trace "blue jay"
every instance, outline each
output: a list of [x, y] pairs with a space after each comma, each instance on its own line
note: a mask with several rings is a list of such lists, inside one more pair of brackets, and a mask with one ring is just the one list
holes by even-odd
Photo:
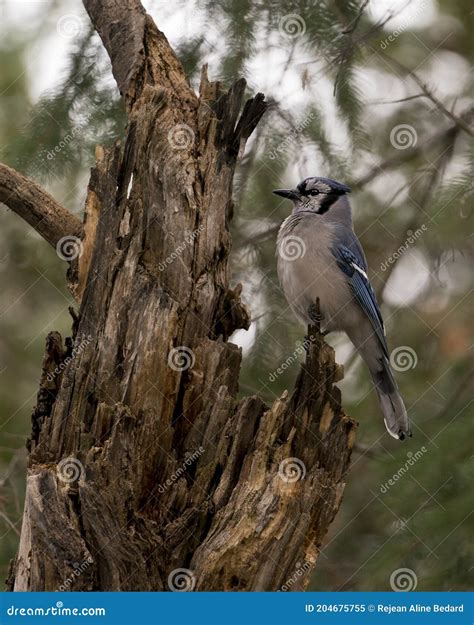
[[320, 322], [323, 332], [344, 331], [362, 357], [369, 369], [377, 391], [386, 428], [393, 437], [402, 440], [411, 433], [406, 410], [391, 369], [383, 322], [376, 298], [367, 275], [367, 264], [363, 250], [354, 232], [350, 205], [345, 195], [351, 190], [343, 184], [327, 178], [309, 176], [294, 189], [279, 189], [272, 192], [293, 202], [293, 210], [280, 227], [277, 239], [278, 275], [286, 298], [292, 310], [305, 325]]

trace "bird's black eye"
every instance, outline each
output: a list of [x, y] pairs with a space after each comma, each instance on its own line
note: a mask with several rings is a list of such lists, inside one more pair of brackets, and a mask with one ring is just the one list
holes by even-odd
[[312, 196], [315, 196], [319, 194], [320, 192], [320, 191], [316, 189], [312, 189], [310, 192], [311, 197]]

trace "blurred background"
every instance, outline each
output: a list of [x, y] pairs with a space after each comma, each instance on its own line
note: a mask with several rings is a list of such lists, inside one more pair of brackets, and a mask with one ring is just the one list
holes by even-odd
[[[291, 186], [310, 175], [327, 176], [351, 185], [355, 229], [362, 242], [385, 320], [392, 363], [413, 424], [413, 438], [401, 445], [386, 434], [369, 376], [344, 336], [328, 337], [347, 373], [341, 386], [345, 411], [360, 423], [343, 504], [322, 549], [310, 590], [387, 590], [404, 584], [423, 591], [472, 589], [472, 439], [472, 263], [473, 172], [472, 7], [467, 0], [395, 0], [304, 2], [239, 0], [166, 2], [156, 0], [143, 3], [178, 53], [196, 89], [202, 64], [208, 63], [210, 77], [228, 85], [239, 76], [247, 78], [249, 95], [262, 90], [271, 107], [253, 136], [236, 176], [232, 266], [234, 284], [240, 281], [253, 321], [249, 332], [240, 331], [231, 339], [243, 347], [242, 395], [258, 393], [270, 404], [286, 388], [292, 388], [303, 353], [304, 330], [293, 317], [278, 286], [274, 253], [277, 229], [291, 206], [270, 193], [273, 188]], [[81, 216], [96, 143], [108, 145], [124, 135], [125, 117], [107, 58], [79, 0], [2, 0], [0, 7], [0, 160], [40, 182], [64, 205]], [[46, 333], [55, 329], [68, 336], [72, 323], [67, 308], [74, 303], [64, 284], [67, 264], [21, 219], [2, 205], [0, 215], [0, 575], [5, 578], [20, 536], [27, 440], [36, 395]]]

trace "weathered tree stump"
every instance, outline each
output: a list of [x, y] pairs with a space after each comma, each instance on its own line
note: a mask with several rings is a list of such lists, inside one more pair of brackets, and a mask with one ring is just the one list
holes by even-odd
[[57, 332], [48, 337], [37, 407], [33, 415], [24, 517], [18, 554], [10, 572], [9, 587], [15, 590], [164, 590], [180, 588], [203, 590], [253, 590], [302, 589], [307, 583], [321, 543], [339, 507], [356, 427], [342, 410], [336, 383], [342, 376], [332, 350], [315, 330], [291, 398], [286, 393], [269, 408], [257, 397], [237, 398], [241, 350], [227, 340], [235, 329], [249, 326], [249, 314], [239, 299], [240, 289], [230, 290], [228, 264], [233, 174], [246, 142], [266, 109], [261, 93], [243, 103], [246, 82], [239, 80], [226, 92], [203, 71], [199, 97], [191, 90], [180, 64], [167, 41], [137, 0], [85, 0], [84, 4], [110, 56], [115, 77], [128, 111], [128, 127], [123, 148], [99, 149], [89, 185], [83, 228], [69, 234], [82, 237], [67, 277], [80, 306], [71, 338], [64, 347]]

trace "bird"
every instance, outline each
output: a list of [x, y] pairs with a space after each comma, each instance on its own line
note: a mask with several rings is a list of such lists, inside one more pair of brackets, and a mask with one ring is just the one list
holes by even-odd
[[318, 177], [307, 177], [293, 189], [277, 189], [272, 192], [293, 202], [293, 211], [283, 222], [277, 235], [277, 270], [281, 286], [289, 306], [297, 317], [306, 325], [319, 324], [323, 333], [344, 331], [369, 369], [378, 397], [386, 428], [392, 437], [401, 440], [412, 435], [406, 409], [391, 368], [383, 320], [374, 291], [369, 281], [367, 261], [361, 245], [354, 231], [351, 208], [347, 195], [352, 190], [347, 186], [330, 178]]

